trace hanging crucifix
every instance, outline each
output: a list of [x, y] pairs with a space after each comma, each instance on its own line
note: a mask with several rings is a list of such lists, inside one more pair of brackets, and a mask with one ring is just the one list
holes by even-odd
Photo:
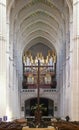
[[37, 126], [39, 126], [41, 121], [41, 118], [42, 114], [39, 106], [40, 104], [40, 61], [38, 59], [38, 67], [37, 76], [38, 74], [37, 79], [37, 109], [35, 113], [35, 121]]
[[49, 68], [54, 66], [41, 66], [40, 64], [40, 60], [38, 60], [37, 73], [37, 110], [35, 112], [35, 122], [38, 127], [39, 127], [39, 126], [41, 122], [42, 112], [40, 108], [40, 78], [41, 72], [40, 71], [40, 67], [44, 67], [42, 68], [46, 67], [46, 68], [50, 67]]

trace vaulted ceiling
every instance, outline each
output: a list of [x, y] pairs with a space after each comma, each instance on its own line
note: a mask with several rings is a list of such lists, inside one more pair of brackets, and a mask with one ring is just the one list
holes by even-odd
[[[52, 47], [52, 45], [57, 49], [59, 46], [61, 39], [62, 36], [62, 40], [63, 39], [65, 19], [65, 14], [68, 10], [66, 1], [64, 0], [11, 0], [13, 1], [7, 0], [7, 8], [9, 9], [11, 5], [10, 16], [10, 18], [13, 24], [14, 30], [13, 30], [16, 34], [17, 35], [17, 39], [14, 40], [17, 40], [18, 47], [20, 47], [20, 49], [24, 49], [24, 48], [28, 43], [28, 48], [34, 44], [38, 43], [36, 42], [41, 42], [48, 45], [49, 47]], [[18, 44], [19, 43], [21, 44]], [[51, 43], [51, 46], [50, 45]]]

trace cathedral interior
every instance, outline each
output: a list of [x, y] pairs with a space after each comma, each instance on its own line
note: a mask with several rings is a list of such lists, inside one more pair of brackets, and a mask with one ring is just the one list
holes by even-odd
[[[17, 119], [22, 119], [33, 122], [36, 121], [35, 127], [39, 126], [42, 119], [44, 125], [44, 121], [48, 121], [50, 123], [44, 126], [49, 126], [51, 121], [55, 119], [60, 120], [65, 120], [73, 122], [74, 121], [79, 121], [79, 0], [0, 0], [0, 17], [1, 15], [0, 24], [0, 97], [1, 95], [0, 102], [0, 120], [4, 122], [13, 121]], [[55, 125], [54, 129], [58, 128], [59, 124], [53, 124]], [[64, 129], [60, 128], [57, 130], [72, 130], [70, 129]], [[79, 130], [77, 129], [74, 128], [74, 130]], [[37, 113], [35, 116], [35, 111]], [[42, 114], [39, 112], [42, 111]]]

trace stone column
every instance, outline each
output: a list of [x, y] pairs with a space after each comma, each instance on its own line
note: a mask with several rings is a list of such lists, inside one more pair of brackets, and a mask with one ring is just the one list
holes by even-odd
[[60, 89], [60, 116], [63, 117], [64, 113], [64, 102], [63, 98], [64, 94], [63, 81], [63, 51], [61, 49], [60, 53], [61, 51], [60, 56], [60, 85], [59, 83]]
[[6, 109], [6, 0], [0, 0], [0, 117], [1, 119], [4, 115], [5, 117]]
[[72, 52], [72, 63], [71, 67], [72, 69], [71, 76], [71, 80], [70, 84], [71, 88], [71, 112], [70, 110], [71, 116], [71, 120], [79, 121], [79, 0], [74, 0], [73, 3], [73, 38], [72, 45], [73, 43]]

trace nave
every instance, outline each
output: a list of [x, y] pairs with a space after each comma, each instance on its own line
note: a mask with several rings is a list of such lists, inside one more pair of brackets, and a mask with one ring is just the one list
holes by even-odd
[[[23, 118], [27, 121], [26, 127], [30, 127], [34, 128], [39, 127], [39, 123], [37, 125], [34, 119], [29, 120], [28, 117], [34, 116], [34, 113], [32, 113], [32, 107], [36, 107], [37, 103], [36, 100], [38, 92], [38, 103], [39, 107], [42, 103], [46, 107], [47, 111], [43, 113], [43, 116], [47, 116], [45, 118], [51, 117], [47, 122], [43, 117], [40, 121], [40, 127], [45, 128], [52, 127], [62, 130], [65, 124], [67, 130], [72, 128], [73, 129], [77, 129], [78, 126], [75, 126], [75, 123], [78, 124], [79, 118], [79, 16], [79, 0], [0, 0], [0, 17], [1, 15], [0, 24], [0, 98], [0, 120], [2, 120], [0, 125], [1, 129], [23, 129], [21, 122], [18, 125], [15, 120]], [[57, 120], [56, 127], [51, 122], [52, 117], [60, 117], [60, 119], [63, 119], [62, 123]], [[68, 114], [70, 118], [70, 122], [65, 122], [65, 118]], [[7, 121], [5, 122], [2, 117], [7, 117]], [[39, 120], [39, 113], [36, 119]], [[39, 70], [40, 75], [41, 76], [37, 75]], [[40, 60], [40, 65], [39, 63]], [[39, 87], [39, 92], [38, 90]]]

